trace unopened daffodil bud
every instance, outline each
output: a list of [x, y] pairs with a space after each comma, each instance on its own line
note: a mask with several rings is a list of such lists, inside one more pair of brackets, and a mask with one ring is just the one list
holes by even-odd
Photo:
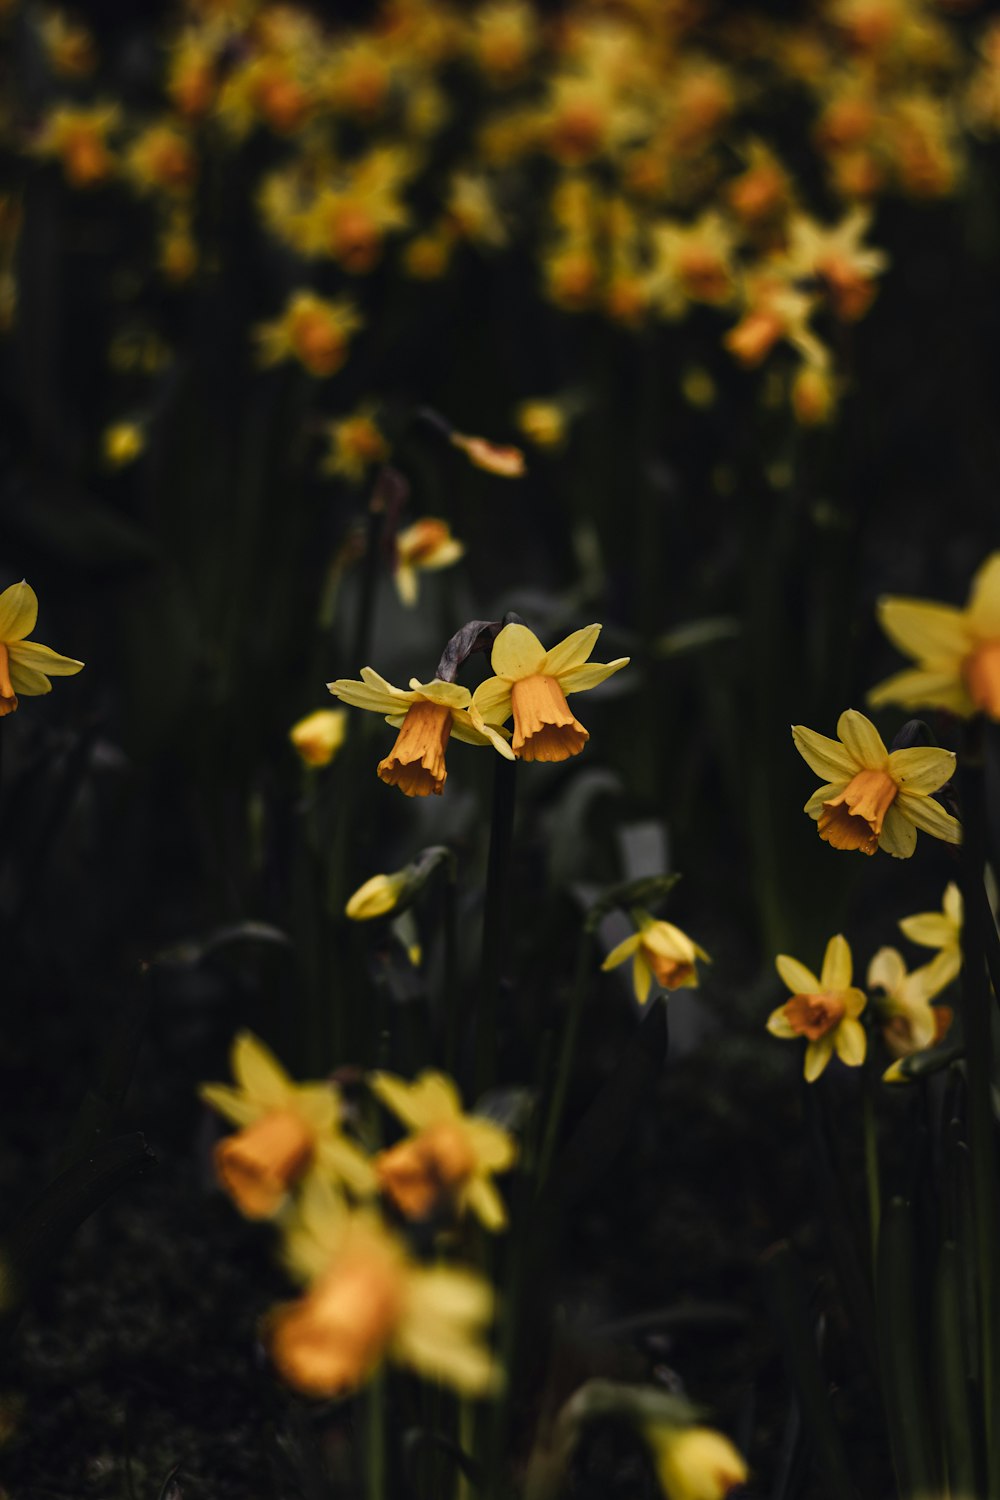
[[289, 739], [305, 765], [313, 769], [323, 768], [330, 764], [344, 743], [347, 725], [347, 711], [340, 709], [326, 709], [315, 711], [298, 721], [289, 732]]
[[124, 467], [134, 461], [145, 448], [145, 436], [141, 427], [135, 422], [119, 422], [111, 425], [104, 430], [102, 445], [104, 457], [109, 466], [116, 468]]
[[345, 908], [346, 917], [354, 921], [371, 920], [387, 914], [395, 909], [408, 882], [408, 871], [404, 870], [390, 874], [376, 874], [363, 883], [351, 896]]

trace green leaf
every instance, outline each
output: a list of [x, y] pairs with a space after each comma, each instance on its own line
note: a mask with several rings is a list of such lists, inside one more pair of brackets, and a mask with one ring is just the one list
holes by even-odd
[[893, 1459], [901, 1496], [934, 1494], [941, 1491], [933, 1443], [921, 1330], [921, 1299], [917, 1278], [917, 1255], [912, 1204], [898, 1197], [891, 1200], [881, 1219], [877, 1273], [877, 1311], [880, 1361], [885, 1405]]

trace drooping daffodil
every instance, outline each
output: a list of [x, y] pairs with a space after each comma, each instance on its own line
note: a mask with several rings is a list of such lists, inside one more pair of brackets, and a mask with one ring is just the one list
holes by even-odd
[[884, 998], [873, 1001], [878, 1013], [885, 1045], [893, 1059], [900, 1059], [933, 1046], [947, 1034], [953, 1019], [951, 1007], [930, 1004], [949, 981], [940, 966], [936, 970], [934, 961], [908, 972], [904, 958], [897, 949], [887, 946], [878, 950], [870, 962], [867, 974], [868, 988], [882, 990]]
[[464, 554], [464, 544], [453, 537], [448, 523], [438, 518], [427, 517], [419, 519], [398, 533], [395, 540], [394, 579], [401, 602], [410, 607], [417, 602], [420, 572], [442, 570], [459, 561]]
[[767, 1028], [773, 1035], [786, 1039], [804, 1037], [807, 1042], [804, 1064], [804, 1076], [809, 1083], [815, 1081], [825, 1069], [834, 1052], [849, 1066], [858, 1066], [865, 1060], [867, 1035], [858, 1018], [868, 1001], [865, 993], [852, 985], [853, 962], [850, 948], [843, 935], [837, 934], [828, 941], [819, 978], [795, 958], [784, 954], [778, 955], [775, 962], [778, 974], [792, 993], [787, 1001], [773, 1011], [767, 1022]]
[[63, 656], [46, 646], [26, 638], [34, 628], [37, 620], [38, 602], [34, 591], [24, 580], [10, 586], [0, 594], [0, 718], [18, 709], [18, 696], [40, 696], [51, 692], [50, 676], [74, 676], [83, 668], [83, 662]]
[[377, 773], [382, 782], [399, 787], [407, 796], [441, 795], [446, 778], [445, 753], [450, 735], [476, 746], [491, 745], [510, 760], [513, 753], [495, 726], [501, 722], [495, 715], [471, 717], [469, 710], [473, 698], [467, 687], [437, 679], [425, 684], [411, 678], [409, 691], [394, 687], [370, 667], [364, 667], [361, 681], [342, 679], [326, 684], [330, 692], [349, 705], [385, 715], [386, 722], [400, 730], [393, 748], [378, 764]]
[[835, 740], [800, 725], [791, 726], [795, 746], [811, 769], [826, 782], [808, 800], [803, 810], [818, 823], [819, 836], [837, 849], [857, 850], [872, 856], [878, 847], [898, 858], [912, 856], [918, 829], [953, 845], [961, 842], [961, 825], [929, 794], [942, 788], [954, 773], [956, 758], [953, 752], [934, 747], [917, 746], [889, 752], [872, 722], [854, 708], [841, 713]]
[[638, 930], [614, 947], [602, 964], [602, 970], [607, 971], [632, 958], [634, 992], [639, 1005], [644, 1005], [648, 999], [653, 979], [666, 990], [697, 986], [696, 960], [711, 962], [707, 953], [677, 926], [663, 920], [655, 919], [647, 912], [637, 909], [631, 914]]
[[590, 735], [569, 709], [566, 695], [594, 688], [630, 662], [626, 656], [604, 664], [588, 661], [602, 627], [596, 623], [574, 632], [548, 652], [531, 630], [521, 623], [510, 623], [499, 632], [492, 648], [491, 663], [495, 676], [481, 683], [473, 695], [472, 714], [475, 723], [503, 724], [513, 713], [514, 725], [512, 748], [517, 759], [558, 762], [580, 753]]

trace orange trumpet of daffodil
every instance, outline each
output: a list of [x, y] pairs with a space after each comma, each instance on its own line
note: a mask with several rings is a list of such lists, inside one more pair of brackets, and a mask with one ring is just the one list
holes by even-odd
[[514, 756], [527, 761], [561, 761], [581, 752], [590, 735], [569, 709], [566, 695], [595, 687], [630, 662], [628, 657], [604, 664], [587, 661], [602, 627], [596, 623], [575, 632], [547, 652], [530, 628], [513, 622], [499, 632], [493, 646], [491, 662], [495, 676], [480, 684], [472, 698], [473, 722], [502, 723], [513, 714], [514, 726], [512, 745]]
[[878, 847], [899, 859], [913, 854], [918, 829], [954, 845], [961, 841], [961, 825], [928, 794], [943, 787], [955, 772], [955, 753], [940, 748], [919, 746], [889, 752], [871, 721], [852, 708], [839, 716], [836, 741], [801, 725], [791, 726], [795, 746], [813, 771], [827, 780], [806, 802], [804, 811], [818, 823], [819, 836], [836, 848], [874, 854]]
[[23, 580], [5, 589], [0, 596], [0, 718], [18, 709], [18, 695], [39, 696], [51, 692], [50, 676], [73, 676], [83, 668], [83, 662], [60, 655], [47, 646], [25, 639], [36, 625], [38, 602], [34, 590]]
[[655, 919], [645, 911], [637, 910], [631, 914], [638, 930], [620, 943], [608, 954], [601, 966], [604, 971], [614, 968], [631, 957], [633, 961], [633, 981], [635, 996], [640, 1005], [646, 1004], [654, 977], [662, 988], [669, 990], [697, 986], [696, 960], [711, 962], [706, 952], [680, 929], [668, 922]]
[[792, 993], [787, 1001], [773, 1011], [767, 1022], [767, 1028], [773, 1035], [788, 1039], [803, 1037], [807, 1040], [804, 1067], [805, 1080], [812, 1083], [823, 1072], [834, 1052], [849, 1066], [858, 1066], [865, 1060], [866, 1034], [858, 1018], [867, 1003], [865, 992], [852, 986], [852, 954], [846, 939], [839, 933], [829, 940], [819, 978], [795, 958], [783, 954], [776, 957], [776, 971]]

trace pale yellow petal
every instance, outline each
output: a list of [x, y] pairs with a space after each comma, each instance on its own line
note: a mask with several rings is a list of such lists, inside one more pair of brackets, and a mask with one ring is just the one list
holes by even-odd
[[771, 1034], [784, 1039], [794, 1038], [797, 1034], [787, 1018], [784, 1006], [780, 1006], [771, 1013], [766, 1023], [766, 1028]]
[[341, 1182], [358, 1197], [370, 1196], [376, 1191], [377, 1183], [375, 1171], [369, 1159], [359, 1147], [342, 1135], [336, 1134], [320, 1141], [317, 1154], [317, 1162], [328, 1177]]
[[532, 631], [522, 624], [513, 623], [504, 627], [497, 636], [492, 650], [491, 663], [494, 673], [511, 683], [541, 672], [546, 656], [545, 649]]
[[504, 1172], [512, 1166], [517, 1157], [517, 1146], [511, 1134], [495, 1123], [482, 1117], [472, 1115], [463, 1117], [462, 1129], [480, 1166], [491, 1172]]
[[330, 693], [341, 701], [368, 711], [384, 714], [397, 714], [413, 700], [414, 694], [401, 695], [400, 690], [390, 689], [388, 683], [384, 687], [348, 679], [340, 679], [326, 684]]
[[34, 629], [37, 619], [37, 598], [33, 589], [23, 580], [10, 586], [0, 594], [0, 642], [10, 643], [23, 640]]
[[916, 828], [951, 844], [960, 844], [962, 835], [960, 823], [932, 798], [900, 792], [894, 805]]
[[544, 663], [540, 670], [546, 675], [561, 677], [562, 673], [581, 666], [588, 661], [602, 628], [600, 624], [593, 624], [574, 632], [546, 653]]
[[845, 1012], [848, 1017], [856, 1017], [862, 1013], [867, 1005], [867, 994], [854, 986], [840, 993], [845, 1008]]
[[268, 1048], [253, 1034], [243, 1031], [235, 1038], [231, 1053], [231, 1065], [234, 1078], [252, 1099], [267, 1107], [276, 1107], [287, 1103], [294, 1089], [292, 1080]]
[[799, 753], [813, 771], [826, 782], [848, 782], [857, 771], [856, 763], [846, 748], [839, 740], [830, 738], [802, 725], [793, 725], [791, 729], [794, 744]]
[[853, 968], [851, 951], [846, 939], [842, 934], [835, 934], [828, 942], [825, 953], [820, 977], [822, 992], [833, 993], [846, 990], [851, 986]]
[[963, 901], [960, 888], [956, 882], [949, 882], [944, 894], [942, 906], [945, 913], [956, 925], [960, 930], [963, 920]]
[[858, 710], [848, 709], [841, 714], [837, 727], [838, 736], [858, 767], [875, 770], [884, 769], [888, 759], [888, 752], [873, 723]]
[[957, 658], [951, 668], [911, 668], [897, 673], [871, 689], [866, 696], [869, 706], [877, 708], [891, 703], [910, 708], [940, 708], [965, 717], [974, 710], [960, 673], [960, 663]]
[[608, 663], [588, 663], [571, 669], [559, 675], [558, 679], [565, 694], [569, 694], [589, 690], [601, 684], [612, 675], [629, 664], [631, 658], [621, 658]]
[[920, 660], [940, 662], [950, 657], [960, 657], [968, 651], [970, 637], [965, 612], [953, 606], [923, 600], [897, 597], [885, 597], [878, 602], [877, 611], [880, 624], [888, 637], [902, 652]]
[[38, 642], [20, 640], [9, 645], [10, 660], [23, 667], [41, 672], [49, 676], [71, 676], [79, 672], [84, 666], [83, 662], [63, 656]]
[[460, 684], [435, 679], [427, 683], [421, 683], [417, 678], [411, 678], [409, 685], [411, 690], [425, 699], [448, 707], [454, 710], [465, 710], [471, 702], [471, 695], [468, 688]]
[[866, 1053], [866, 1035], [863, 1025], [857, 1020], [847, 1016], [839, 1025], [833, 1034], [835, 1048], [838, 1056], [847, 1066], [859, 1066], [863, 1063]]
[[655, 920], [642, 928], [641, 937], [642, 945], [653, 952], [681, 963], [693, 963], [696, 956], [695, 947], [689, 936], [671, 923], [661, 920]]
[[975, 635], [987, 639], [1000, 637], [1000, 550], [991, 554], [977, 571], [973, 580], [967, 607], [967, 617]]
[[908, 858], [913, 854], [916, 842], [916, 830], [894, 802], [887, 810], [884, 817], [882, 829], [878, 838], [878, 845], [883, 851], [896, 858]]
[[802, 810], [814, 820], [818, 820], [827, 802], [839, 796], [847, 787], [848, 781], [826, 784], [818, 788], [810, 797]]
[[462, 1116], [462, 1103], [460, 1094], [454, 1082], [444, 1074], [434, 1071], [424, 1071], [416, 1080], [414, 1086], [417, 1098], [417, 1104], [427, 1124]]
[[645, 1005], [648, 1000], [652, 984], [653, 976], [652, 971], [643, 956], [641, 950], [637, 950], [633, 958], [633, 986], [635, 997], [640, 1005]]
[[512, 700], [510, 683], [499, 677], [488, 678], [476, 688], [471, 701], [476, 714], [486, 723], [494, 725], [503, 724], [512, 714]]
[[419, 585], [417, 571], [411, 563], [400, 561], [396, 566], [393, 577], [397, 592], [401, 603], [408, 608], [414, 607], [418, 601], [419, 593]]
[[465, 552], [465, 545], [454, 538], [442, 543], [431, 553], [421, 560], [419, 566], [422, 571], [434, 571], [443, 569], [452, 565], [461, 559]]
[[810, 1041], [807, 1046], [804, 1063], [804, 1076], [807, 1082], [813, 1082], [821, 1075], [829, 1062], [834, 1050], [834, 1040], [832, 1032], [814, 1041]]
[[506, 1207], [503, 1199], [494, 1183], [484, 1176], [474, 1176], [468, 1183], [463, 1194], [466, 1206], [490, 1232], [496, 1233], [505, 1228], [508, 1221]]
[[248, 1098], [246, 1094], [229, 1086], [221, 1084], [206, 1084], [199, 1087], [198, 1093], [202, 1100], [233, 1124], [241, 1127], [253, 1122], [260, 1117], [262, 1110], [259, 1104]]
[[399, 1076], [386, 1072], [378, 1072], [369, 1075], [368, 1084], [375, 1096], [410, 1130], [420, 1130], [428, 1123], [422, 1105], [422, 1098], [415, 1086]]
[[46, 695], [52, 691], [52, 684], [43, 673], [21, 665], [12, 659], [9, 664], [11, 682], [16, 694], [29, 697]]
[[881, 988], [891, 997], [906, 977], [906, 964], [900, 952], [891, 946], [884, 946], [875, 953], [869, 963], [867, 974], [867, 983], [870, 988]]
[[601, 965], [602, 971], [607, 971], [617, 966], [636, 953], [642, 943], [642, 935], [638, 933], [633, 933], [613, 948], [606, 957]]
[[955, 925], [943, 912], [927, 912], [917, 914], [900, 920], [899, 927], [905, 937], [916, 944], [933, 948], [940, 948], [954, 942], [956, 934]]
[[775, 960], [777, 972], [792, 994], [818, 994], [821, 989], [820, 981], [813, 972], [793, 957], [780, 953]]
[[913, 747], [892, 752], [889, 757], [888, 771], [901, 790], [918, 794], [926, 794], [936, 791], [952, 778], [955, 770], [956, 757], [953, 752], [934, 747]]

